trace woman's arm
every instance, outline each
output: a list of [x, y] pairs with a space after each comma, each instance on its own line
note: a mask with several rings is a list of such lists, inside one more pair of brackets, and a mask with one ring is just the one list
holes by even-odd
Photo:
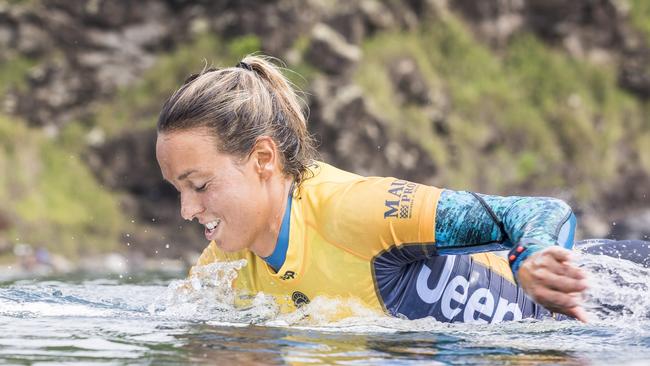
[[439, 254], [466, 254], [478, 252], [500, 250], [510, 250], [522, 245], [526, 249], [518, 253], [514, 251], [515, 258], [509, 262], [516, 277], [520, 265], [527, 257], [547, 247], [558, 245], [567, 248], [572, 248], [575, 223], [575, 218], [569, 206], [562, 200], [545, 197], [505, 197], [475, 194], [471, 192], [444, 190], [441, 194], [436, 213], [435, 231], [436, 245]]
[[585, 290], [584, 276], [580, 270], [569, 263], [569, 251], [562, 248], [572, 248], [575, 225], [575, 217], [567, 203], [557, 199], [544, 197], [503, 197], [445, 190], [441, 194], [436, 213], [435, 227], [436, 247], [438, 254], [465, 254], [493, 250], [510, 250], [508, 257], [514, 276], [527, 293], [537, 302], [553, 311], [560, 312], [584, 320], [584, 315], [575, 298], [575, 294]]

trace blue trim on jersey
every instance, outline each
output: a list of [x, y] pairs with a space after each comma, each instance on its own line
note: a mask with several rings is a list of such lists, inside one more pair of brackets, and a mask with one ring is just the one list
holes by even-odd
[[277, 272], [281, 268], [285, 261], [289, 242], [290, 222], [292, 199], [292, 194], [293, 190], [291, 190], [282, 222], [278, 238], [273, 253], [267, 257], [261, 257], [268, 264]]
[[577, 220], [574, 214], [572, 212], [569, 218], [562, 226], [559, 232], [558, 237], [558, 245], [559, 245], [567, 249], [572, 249], [574, 245], [574, 239], [575, 231]]

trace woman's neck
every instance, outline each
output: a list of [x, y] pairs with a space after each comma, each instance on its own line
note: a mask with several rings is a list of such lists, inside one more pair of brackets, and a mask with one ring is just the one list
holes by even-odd
[[293, 177], [282, 177], [271, 189], [270, 215], [268, 223], [267, 230], [260, 235], [250, 248], [253, 253], [261, 257], [269, 257], [274, 251], [282, 224], [283, 217], [288, 203], [288, 197], [292, 187], [293, 181]]

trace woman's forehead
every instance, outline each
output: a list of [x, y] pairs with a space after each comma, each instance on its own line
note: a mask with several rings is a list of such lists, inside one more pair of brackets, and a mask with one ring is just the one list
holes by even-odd
[[214, 138], [207, 127], [195, 127], [197, 128], [184, 129], [158, 133], [157, 143], [189, 144], [200, 143], [214, 143]]
[[162, 170], [167, 179], [172, 179], [177, 177], [168, 175], [174, 175], [180, 171], [192, 168], [199, 169], [217, 156], [214, 139], [209, 135], [201, 131], [193, 131], [197, 129], [179, 131], [162, 133], [158, 135], [156, 146], [156, 155]]

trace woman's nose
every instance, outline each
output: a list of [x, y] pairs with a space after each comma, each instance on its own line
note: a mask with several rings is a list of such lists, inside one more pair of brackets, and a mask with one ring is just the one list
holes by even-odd
[[181, 194], [181, 216], [186, 220], [191, 221], [198, 214], [203, 210], [202, 206], [200, 202], [194, 195], [190, 194]]

